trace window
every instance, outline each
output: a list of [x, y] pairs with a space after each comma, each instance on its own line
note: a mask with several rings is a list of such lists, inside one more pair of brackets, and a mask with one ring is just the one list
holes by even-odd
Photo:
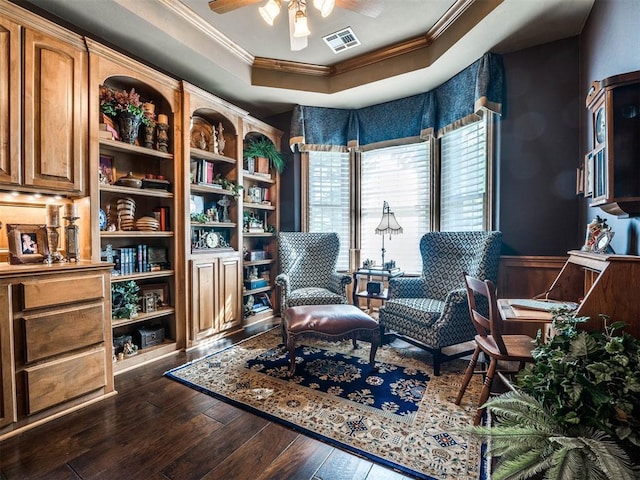
[[350, 228], [350, 190], [351, 190], [349, 153], [338, 152], [311, 151], [308, 155], [308, 232], [337, 232], [340, 240], [340, 252], [336, 269], [344, 271], [349, 270]]
[[[349, 256], [350, 240], [360, 251], [360, 266], [366, 258], [381, 264], [382, 236], [374, 234], [382, 216], [383, 203], [387, 201], [403, 231], [401, 235], [384, 236], [385, 261], [395, 260], [396, 265], [408, 273], [419, 273], [423, 264], [419, 250], [419, 241], [423, 234], [436, 228], [442, 231], [480, 230], [491, 229], [491, 134], [493, 115], [486, 115], [483, 119], [447, 133], [436, 141], [438, 148], [430, 141], [365, 151], [360, 154], [359, 183], [350, 167], [353, 163], [348, 153], [326, 152], [308, 152], [308, 203], [306, 211], [309, 231], [337, 231], [340, 237], [341, 247], [338, 268], [346, 271], [350, 266]], [[352, 231], [359, 232], [359, 238], [351, 240], [349, 236]], [[359, 207], [360, 218], [350, 218], [351, 212], [357, 212]], [[352, 207], [350, 202], [354, 197], [359, 204]]]
[[463, 231], [482, 230], [486, 228], [488, 223], [487, 206], [487, 123], [484, 119], [455, 130], [443, 136], [440, 145], [440, 160], [441, 164], [440, 181], [440, 231]]
[[387, 201], [399, 224], [404, 229], [401, 235], [384, 236], [385, 255], [385, 261], [395, 260], [398, 267], [415, 271], [417, 266], [421, 265], [419, 242], [422, 235], [430, 229], [430, 142], [423, 142], [414, 144], [390, 147], [363, 152], [361, 156], [361, 260], [369, 258], [381, 264], [382, 236], [374, 234], [382, 216], [383, 202]]

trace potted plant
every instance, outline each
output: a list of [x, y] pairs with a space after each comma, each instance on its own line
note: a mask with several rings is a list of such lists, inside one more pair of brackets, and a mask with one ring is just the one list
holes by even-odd
[[138, 135], [138, 130], [141, 123], [147, 126], [155, 126], [155, 109], [150, 109], [147, 101], [147, 107], [145, 107], [145, 102], [141, 101], [140, 96], [133, 87], [128, 93], [126, 90], [121, 91], [115, 90], [103, 85], [100, 88], [100, 110], [105, 114], [116, 119], [118, 122], [121, 140], [131, 144], [135, 143]]
[[121, 318], [135, 318], [140, 308], [139, 304], [140, 298], [139, 293], [140, 289], [136, 282], [132, 280], [127, 282], [117, 282], [112, 284], [111, 294], [112, 296], [112, 318], [116, 319]]
[[243, 156], [245, 159], [254, 158], [257, 164], [257, 171], [263, 173], [268, 173], [269, 166], [273, 167], [278, 173], [282, 173], [285, 166], [285, 162], [281, 154], [277, 149], [272, 141], [265, 137], [261, 137], [263, 138], [250, 140], [244, 149]]
[[605, 478], [628, 479], [637, 478], [639, 466], [633, 466], [630, 460], [640, 458], [640, 340], [619, 331], [623, 323], [608, 324], [608, 317], [603, 316], [604, 332], [588, 332], [577, 329], [577, 325], [588, 320], [565, 310], [554, 312], [553, 322], [554, 336], [544, 344], [538, 336], [533, 354], [535, 363], [527, 366], [516, 376], [514, 386], [516, 391], [499, 396], [486, 403], [487, 410], [495, 415], [494, 427], [473, 427], [470, 432], [480, 438], [490, 440], [490, 451], [500, 458], [492, 479], [531, 478], [544, 472], [544, 479], [577, 478]]

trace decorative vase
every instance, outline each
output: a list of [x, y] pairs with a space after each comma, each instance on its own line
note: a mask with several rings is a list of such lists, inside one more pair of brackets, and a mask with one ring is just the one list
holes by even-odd
[[257, 157], [256, 160], [256, 172], [264, 174], [268, 174], [269, 172], [269, 160], [265, 157]]
[[130, 112], [122, 112], [117, 115], [118, 124], [120, 132], [121, 141], [134, 145], [137, 139], [142, 116], [129, 113]]

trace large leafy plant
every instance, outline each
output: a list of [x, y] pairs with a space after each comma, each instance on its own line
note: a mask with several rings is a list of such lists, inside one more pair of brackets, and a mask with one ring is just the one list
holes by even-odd
[[520, 390], [533, 396], [550, 409], [551, 414], [561, 427], [570, 429], [581, 425], [603, 431], [615, 440], [634, 458], [640, 457], [640, 340], [620, 331], [624, 324], [620, 322], [609, 324], [607, 316], [603, 316], [604, 331], [585, 332], [576, 326], [588, 319], [565, 311], [559, 311], [554, 315], [553, 326], [556, 334], [544, 344], [539, 338], [533, 353], [535, 363], [527, 366], [517, 377], [516, 384]]
[[468, 430], [472, 435], [485, 440], [489, 439], [489, 451], [498, 458], [497, 466], [492, 475], [493, 480], [527, 479], [531, 477], [558, 480], [589, 479], [638, 479], [640, 475], [637, 465], [633, 465], [631, 459], [638, 460], [640, 451], [640, 340], [619, 331], [623, 323], [608, 324], [608, 318], [603, 316], [604, 332], [586, 332], [578, 329], [577, 325], [588, 320], [565, 310], [555, 312], [553, 317], [554, 336], [545, 342], [538, 336], [533, 354], [535, 364], [528, 365], [516, 377], [513, 391], [496, 397], [485, 404], [494, 417], [494, 425], [490, 427], [473, 427]]
[[264, 136], [263, 138], [250, 140], [243, 150], [243, 158], [253, 158], [262, 157], [267, 158], [272, 166], [281, 174], [285, 166], [285, 161], [281, 154], [277, 149], [274, 143]]

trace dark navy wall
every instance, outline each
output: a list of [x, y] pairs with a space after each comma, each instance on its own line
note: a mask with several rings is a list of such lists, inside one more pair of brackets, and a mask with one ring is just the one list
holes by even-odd
[[574, 37], [504, 55], [506, 82], [506, 108], [500, 120], [497, 159], [497, 205], [496, 228], [503, 232], [503, 255], [564, 255], [568, 250], [581, 247], [582, 241], [579, 225], [579, 200], [575, 193], [575, 176], [581, 153], [579, 146], [579, 123], [581, 103], [579, 95], [579, 39]]
[[[581, 79], [580, 88], [581, 99], [585, 98], [588, 89], [592, 81], [623, 73], [640, 70], [640, 0], [596, 0], [593, 8], [580, 38]], [[607, 219], [607, 223], [612, 227], [615, 234], [612, 245], [616, 253], [638, 255], [640, 251], [640, 218], [622, 219], [604, 213], [598, 208], [589, 208], [587, 200], [582, 200], [581, 205], [581, 218], [583, 226], [597, 215]], [[582, 155], [586, 154], [590, 149], [591, 127], [589, 114], [582, 100], [580, 142]]]

